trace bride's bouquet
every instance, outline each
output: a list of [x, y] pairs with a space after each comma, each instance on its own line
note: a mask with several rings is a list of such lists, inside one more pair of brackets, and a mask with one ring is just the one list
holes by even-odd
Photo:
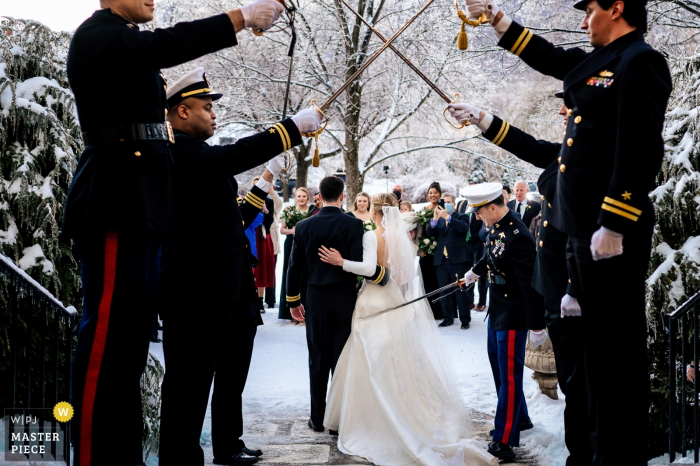
[[294, 228], [297, 223], [309, 217], [309, 213], [297, 210], [295, 206], [288, 206], [282, 213], [280, 219], [283, 220], [289, 229]]
[[364, 231], [367, 232], [376, 230], [377, 228], [376, 224], [370, 219], [371, 220], [364, 221], [363, 224]]

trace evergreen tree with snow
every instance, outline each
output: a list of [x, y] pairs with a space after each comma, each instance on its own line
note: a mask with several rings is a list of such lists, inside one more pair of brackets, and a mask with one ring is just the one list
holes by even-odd
[[[649, 440], [649, 450], [653, 457], [668, 451], [668, 401], [669, 375], [668, 356], [669, 347], [668, 334], [664, 325], [664, 317], [676, 309], [700, 290], [700, 120], [698, 113], [700, 109], [700, 56], [696, 56], [680, 64], [674, 76], [674, 91], [667, 115], [664, 135], [666, 151], [662, 167], [657, 179], [657, 188], [650, 194], [656, 211], [656, 224], [648, 279], [647, 312], [649, 335], [649, 370], [651, 385], [651, 400]], [[684, 343], [689, 363], [692, 357], [692, 330]], [[692, 401], [692, 384], [687, 384], [689, 392], [684, 396], [686, 402]], [[676, 362], [679, 374], [685, 375], [680, 360]], [[676, 347], [680, 350], [681, 339], [679, 335]], [[623, 361], [625, 355], [615, 355]]]
[[489, 177], [487, 173], [486, 163], [482, 157], [475, 157], [472, 162], [470, 168], [469, 174], [469, 178], [475, 183], [483, 183], [489, 181]]
[[[68, 33], [57, 33], [36, 22], [3, 18], [0, 23], [0, 253], [28, 274], [63, 303], [64, 307], [81, 307], [79, 266], [69, 244], [59, 241], [65, 198], [83, 145], [72, 93], [69, 87], [65, 66], [70, 37]], [[53, 330], [57, 317], [52, 311], [47, 311], [46, 303], [32, 298], [14, 287], [7, 276], [1, 276], [0, 282], [0, 371], [0, 405], [11, 406], [13, 393], [10, 351], [16, 351], [17, 358], [28, 357], [39, 361], [42, 357], [42, 342], [40, 330], [44, 324]], [[32, 368], [32, 400], [40, 393], [41, 365], [36, 363]], [[71, 361], [60, 352], [58, 364], [50, 351], [46, 357], [46, 366], [67, 368]], [[18, 376], [16, 391], [20, 404], [27, 395], [26, 378]], [[9, 341], [13, 331], [11, 322], [19, 329], [21, 340], [13, 349]], [[59, 385], [66, 394], [68, 381], [63, 378], [66, 371], [61, 371]], [[53, 373], [47, 373], [47, 384], [53, 384]], [[61, 320], [62, 334], [71, 334]], [[21, 337], [27, 331], [31, 332], [28, 339]]]
[[78, 303], [79, 269], [69, 245], [58, 241], [66, 195], [82, 148], [82, 138], [72, 93], [69, 87], [65, 66], [70, 37], [67, 33], [56, 33], [36, 22], [4, 19], [0, 37], [0, 253], [8, 257], [68, 306]]

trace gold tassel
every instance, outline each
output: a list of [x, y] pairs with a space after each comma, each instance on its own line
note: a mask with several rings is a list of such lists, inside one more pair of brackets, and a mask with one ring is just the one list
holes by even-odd
[[316, 140], [316, 145], [313, 159], [312, 160], [312, 166], [316, 168], [318, 168], [320, 165], [320, 156], [318, 147], [318, 143]]
[[461, 29], [458, 35], [457, 42], [457, 47], [460, 51], [464, 51], [467, 50], [468, 46], [468, 38], [465, 29], [465, 22], [462, 22]]

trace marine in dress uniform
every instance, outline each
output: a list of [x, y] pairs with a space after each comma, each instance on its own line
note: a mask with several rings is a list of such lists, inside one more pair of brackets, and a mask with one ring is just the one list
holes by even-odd
[[511, 460], [516, 458], [512, 446], [519, 446], [520, 424], [529, 419], [523, 391], [523, 374], [525, 351], [528, 330], [542, 330], [544, 326], [544, 310], [542, 300], [531, 285], [536, 253], [534, 239], [523, 222], [505, 206], [501, 183], [485, 183], [467, 187], [464, 192], [470, 206], [469, 211], [475, 213], [489, 229], [487, 253], [465, 276], [466, 284], [474, 282], [477, 278], [490, 280], [491, 298], [489, 309], [488, 353], [497, 387], [498, 399], [493, 440], [489, 445], [489, 452], [500, 459]]
[[[78, 28], [72, 39], [67, 61], [67, 74], [74, 94], [85, 146], [67, 196], [62, 237], [75, 240], [81, 261], [84, 306], [71, 378], [72, 402], [75, 414], [72, 424], [76, 465], [136, 465], [142, 463], [142, 422], [140, 380], [146, 364], [155, 303], [155, 289], [159, 269], [156, 265], [162, 238], [175, 232], [171, 177], [173, 163], [168, 145], [174, 139], [166, 124], [166, 82], [160, 71], [160, 67], [171, 67], [236, 44], [236, 28], [242, 28], [242, 10], [151, 31], [140, 31], [137, 24], [152, 20], [154, 8], [137, 2], [121, 3], [118, 12], [108, 8], [97, 11]], [[105, 108], [105, 88], [120, 102]], [[269, 0], [255, 0], [272, 11], [279, 7]], [[110, 0], [102, 0], [103, 6], [110, 6]]]
[[[481, 129], [485, 138], [527, 162], [544, 169], [537, 182], [538, 190], [543, 195], [540, 225], [535, 237], [537, 250], [532, 286], [545, 299], [545, 321], [555, 354], [558, 379], [561, 390], [566, 395], [565, 422], [567, 447], [569, 454], [566, 466], [591, 465], [592, 453], [588, 432], [586, 402], [586, 385], [583, 352], [583, 337], [580, 317], [561, 318], [561, 300], [567, 294], [574, 296], [573, 286], [568, 278], [566, 251], [568, 235], [552, 226], [552, 200], [555, 196], [557, 174], [559, 170], [558, 157], [562, 144], [537, 139], [513, 126], [509, 126], [509, 131], [504, 135], [499, 133], [507, 124], [502, 120], [468, 104], [457, 104], [451, 114], [461, 123], [468, 121]], [[559, 113], [566, 123], [568, 110], [564, 104]], [[563, 99], [563, 91], [554, 96]]]
[[[235, 175], [260, 165], [301, 142], [300, 132], [293, 119], [287, 119], [258, 134], [238, 140], [234, 145], [209, 146], [204, 139], [213, 135], [215, 118], [213, 102], [222, 96], [213, 92], [202, 68], [197, 68], [184, 76], [168, 90], [169, 119], [175, 130], [175, 143], [171, 149], [175, 165], [175, 201], [176, 235], [164, 246], [159, 302], [164, 314], [164, 351], [166, 371], [162, 389], [160, 464], [204, 464], [204, 454], [199, 442], [213, 378], [212, 413], [212, 442], [215, 464], [252, 464], [262, 452], [248, 449], [240, 438], [243, 434], [242, 395], [250, 364], [257, 326], [263, 324], [257, 303], [257, 289], [251, 269], [251, 247], [244, 230], [259, 216], [273, 177], [284, 167], [284, 157], [276, 157], [267, 168], [268, 180], [263, 176], [239, 204]], [[206, 352], [197, 346], [208, 341]]]
[[[589, 415], [594, 464], [647, 464], [646, 448], [649, 396], [646, 353], [645, 276], [648, 268], [655, 215], [648, 193], [653, 187], [664, 153], [662, 131], [667, 104], [673, 86], [666, 60], [643, 40], [646, 29], [646, 1], [630, 0], [618, 4], [605, 0], [582, 0], [574, 8], [587, 11], [581, 27], [587, 30], [594, 51], [587, 52], [579, 48], [566, 49], [555, 46], [509, 18], [491, 0], [466, 0], [472, 16], [485, 10], [500, 39], [499, 45], [517, 56], [534, 69], [564, 82], [564, 101], [569, 110], [569, 120], [558, 160], [557, 185], [552, 204], [552, 225], [568, 235], [567, 257], [576, 298], [580, 304], [583, 327]], [[625, 403], [620, 403], [618, 394], [610, 386], [635, 386]], [[624, 370], [611, 354], [624, 354]], [[502, 138], [510, 131], [507, 125], [502, 128]]]

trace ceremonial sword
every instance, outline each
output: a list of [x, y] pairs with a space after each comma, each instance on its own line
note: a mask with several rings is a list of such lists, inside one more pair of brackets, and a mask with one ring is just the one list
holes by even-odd
[[[426, 76], [406, 57], [393, 46], [390, 43], [389, 47], [393, 51], [434, 91], [448, 104], [454, 103], [459, 96], [459, 93], [455, 94], [455, 100], [453, 100], [439, 88]], [[387, 39], [378, 31], [366, 21], [364, 17], [351, 7], [345, 0], [340, 1], [359, 19], [381, 40], [386, 43]], [[471, 122], [466, 122], [458, 127], [451, 123], [446, 116], [447, 109], [444, 110], [443, 115], [450, 125], [458, 129], [460, 129], [471, 124]]]
[[325, 124], [315, 132], [311, 133], [302, 133], [302, 136], [309, 137], [314, 137], [316, 142], [316, 146], [312, 164], [315, 168], [320, 165], [320, 159], [318, 145], [318, 137], [325, 129], [328, 123], [328, 119], [324, 112], [379, 56], [384, 50], [390, 46], [393, 41], [407, 29], [409, 25], [413, 23], [435, 0], [429, 0], [426, 4], [402, 27], [389, 39], [371, 56], [367, 60], [330, 98], [320, 107], [315, 106], [315, 99], [311, 101], [312, 105], [317, 109], [326, 120]]
[[[447, 290], [457, 287], [461, 288], [466, 279], [462, 278], [453, 283], [450, 284], [412, 300], [397, 306], [380, 311], [376, 313], [365, 316], [359, 317], [359, 319], [366, 319], [378, 316], [398, 309], [430, 297], [440, 293]], [[473, 288], [476, 281], [463, 289], [465, 291]]]

